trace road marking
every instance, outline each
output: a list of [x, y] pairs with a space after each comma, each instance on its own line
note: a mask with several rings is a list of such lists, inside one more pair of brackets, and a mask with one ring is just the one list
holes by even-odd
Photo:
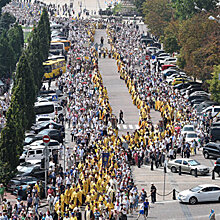
[[133, 125], [129, 125], [129, 128], [132, 129], [133, 129]]
[[135, 125], [135, 128], [138, 129], [139, 129], [139, 125]]
[[127, 125], [124, 125], [123, 123], [123, 128], [126, 129], [127, 129]]

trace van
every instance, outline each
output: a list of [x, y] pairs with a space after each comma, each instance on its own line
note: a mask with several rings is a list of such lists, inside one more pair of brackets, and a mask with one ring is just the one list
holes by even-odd
[[209, 133], [209, 134], [211, 141], [215, 141], [213, 142], [217, 141], [220, 141], [220, 127], [211, 127]]
[[64, 116], [64, 112], [63, 107], [56, 103], [52, 102], [36, 102], [34, 108], [36, 116], [36, 118], [43, 116], [46, 116], [51, 118], [55, 118], [56, 114], [58, 117], [59, 118]]
[[[25, 161], [38, 160], [42, 160], [44, 158], [45, 150], [45, 146], [41, 145], [43, 146], [32, 146], [28, 149], [24, 150], [22, 154], [19, 159], [20, 163], [27, 162]], [[58, 148], [53, 146], [54, 147], [48, 147], [49, 157], [51, 157], [54, 151], [55, 152], [56, 150], [60, 150]]]
[[220, 111], [220, 106], [210, 106], [208, 107], [201, 112], [204, 113], [205, 113], [209, 115], [211, 112], [211, 116], [213, 117], [218, 116], [216, 117], [220, 117], [220, 114], [218, 114]]

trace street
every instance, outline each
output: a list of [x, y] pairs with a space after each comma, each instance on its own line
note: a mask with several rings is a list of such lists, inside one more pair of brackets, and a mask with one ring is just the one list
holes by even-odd
[[[172, 55], [164, 52], [160, 42], [153, 37], [147, 36], [149, 30], [146, 25], [139, 21], [131, 20], [106, 20], [100, 19], [94, 20], [89, 16], [82, 18], [66, 19], [61, 16], [50, 17], [57, 29], [50, 31], [56, 36], [52, 39], [56, 46], [61, 46], [60, 53], [54, 54], [49, 50], [50, 54], [47, 61], [43, 63], [45, 70], [42, 86], [35, 98], [34, 105], [36, 116], [35, 121], [26, 133], [24, 145], [21, 152], [25, 163], [21, 162], [17, 168], [16, 177], [9, 182], [15, 184], [14, 196], [7, 192], [1, 214], [10, 215], [19, 219], [25, 215], [31, 218], [33, 214], [38, 219], [69, 219], [86, 220], [93, 219], [100, 220], [137, 219], [138, 214], [145, 215], [146, 207], [149, 211], [147, 219], [170, 220], [184, 220], [209, 219], [210, 209], [214, 209], [216, 219], [220, 218], [219, 201], [197, 203], [193, 205], [178, 202], [179, 192], [204, 184], [210, 184], [209, 189], [220, 186], [220, 176], [216, 173], [212, 179], [215, 159], [205, 159], [202, 152], [203, 147], [212, 139], [208, 134], [213, 118], [207, 113], [200, 116], [189, 100], [190, 94], [184, 94], [176, 85], [193, 86], [195, 82], [184, 76], [187, 80], [176, 84], [175, 79], [168, 84], [167, 80], [166, 69], [162, 71], [163, 66], [170, 65], [165, 63], [166, 59], [174, 59]], [[210, 170], [209, 174], [202, 176], [195, 176], [182, 172], [173, 173], [167, 166], [174, 154], [174, 149], [178, 149], [188, 158], [196, 160]], [[73, 3], [73, 9], [78, 13], [84, 9], [95, 12], [106, 8], [106, 0], [75, 1], [43, 0], [47, 4], [63, 5]], [[50, 146], [48, 152], [51, 166], [42, 168], [42, 163], [45, 159], [47, 154], [38, 151], [44, 146], [40, 141], [48, 134], [55, 144]], [[6, 9], [13, 11], [17, 19], [21, 19], [21, 12], [27, 13], [28, 7], [17, 5], [19, 14], [14, 7]], [[48, 179], [47, 183], [37, 172], [26, 173], [21, 170], [28, 167], [43, 171]], [[37, 177], [31, 182], [23, 182], [16, 179], [24, 176]], [[178, 75], [180, 71], [175, 61], [175, 69], [168, 67]], [[39, 20], [42, 13], [37, 13], [35, 20]], [[13, 208], [12, 214], [7, 203], [10, 202]], [[16, 185], [19, 181], [25, 189], [19, 189], [20, 185]], [[42, 190], [42, 185], [46, 183], [46, 191]], [[176, 159], [183, 159], [178, 152]], [[188, 130], [184, 130], [184, 126], [192, 126]], [[220, 189], [216, 194], [220, 200]], [[52, 5], [47, 10], [54, 10]], [[162, 59], [159, 54], [165, 54]], [[46, 197], [39, 195], [46, 193]], [[156, 203], [151, 200], [156, 198]], [[163, 172], [166, 167], [167, 173]], [[4, 193], [5, 188], [1, 187]], [[34, 159], [30, 159], [32, 154]], [[213, 144], [218, 145], [217, 141]]]

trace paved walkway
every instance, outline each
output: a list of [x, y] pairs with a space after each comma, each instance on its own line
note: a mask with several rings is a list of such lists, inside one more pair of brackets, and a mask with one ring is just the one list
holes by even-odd
[[[132, 132], [136, 129], [138, 128], [139, 114], [139, 110], [133, 105], [131, 97], [125, 84], [123, 80], [120, 80], [119, 73], [118, 75], [116, 62], [114, 59], [106, 58], [103, 58], [99, 59], [99, 67], [101, 75], [102, 75], [103, 81], [104, 86], [106, 86], [108, 93], [110, 104], [113, 110], [113, 114], [115, 114], [118, 118], [120, 109], [124, 112], [124, 116], [125, 124], [119, 125], [119, 134], [126, 134], [127, 131]], [[96, 31], [95, 38], [95, 43], [101, 44], [100, 43], [100, 39], [102, 35], [104, 38], [104, 47], [109, 49], [111, 47], [110, 46], [107, 42], [107, 37], [106, 30], [101, 30], [97, 29]]]

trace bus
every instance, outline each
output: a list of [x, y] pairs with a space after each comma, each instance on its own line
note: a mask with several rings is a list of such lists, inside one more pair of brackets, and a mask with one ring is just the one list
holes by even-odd
[[60, 75], [62, 69], [62, 73], [65, 73], [66, 71], [66, 63], [65, 59], [58, 59], [56, 60], [48, 60], [43, 63], [44, 68], [45, 72], [44, 75], [44, 79], [47, 79], [54, 78]]
[[50, 42], [53, 43], [64, 43], [65, 51], [68, 52], [70, 48], [71, 45], [70, 40], [58, 39], [54, 39]]
[[65, 54], [65, 50], [64, 43], [56, 42], [57, 43], [52, 43], [50, 44], [50, 48], [49, 53], [50, 53], [54, 55], [63, 55]]

